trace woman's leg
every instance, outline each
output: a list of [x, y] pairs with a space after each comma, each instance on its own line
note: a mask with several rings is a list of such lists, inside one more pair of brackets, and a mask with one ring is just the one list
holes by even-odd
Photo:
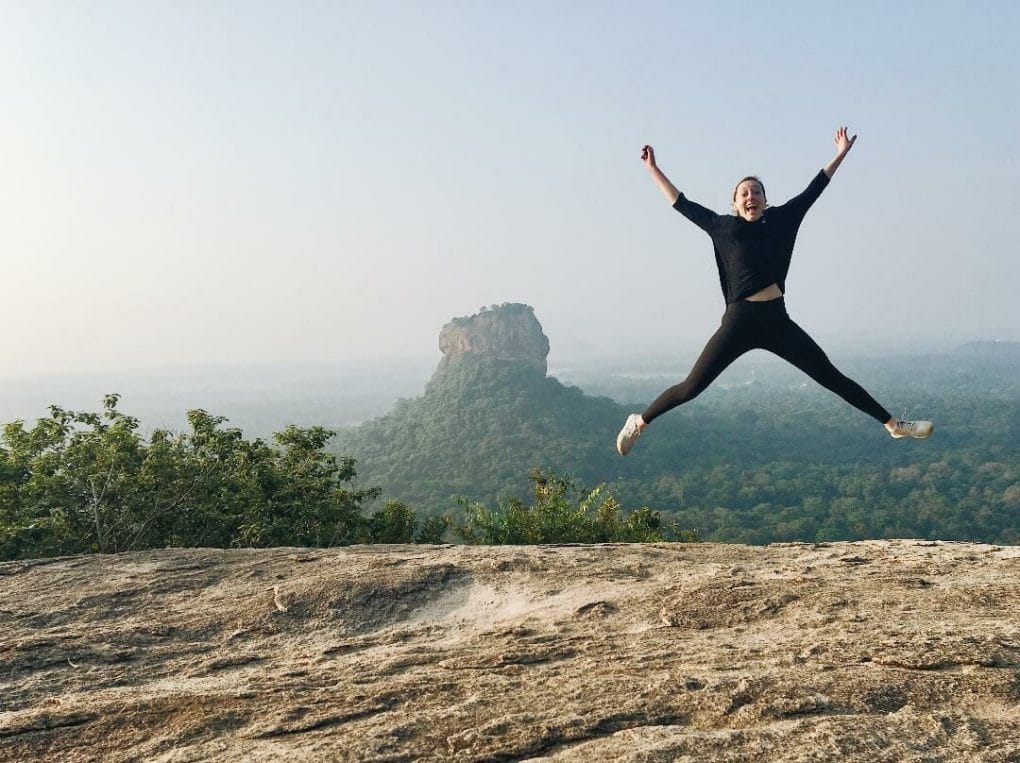
[[834, 366], [820, 347], [806, 332], [790, 319], [786, 318], [771, 331], [769, 336], [762, 346], [802, 370], [818, 383], [836, 394], [855, 407], [884, 424], [888, 423], [892, 418], [888, 411], [857, 383], [843, 374]]
[[731, 363], [754, 346], [750, 327], [739, 320], [731, 320], [727, 313], [721, 326], [710, 339], [687, 377], [681, 382], [666, 389], [642, 414], [643, 422], [647, 424], [664, 413], [693, 399], [706, 389]]
[[739, 305], [729, 305], [723, 317], [721, 326], [710, 339], [686, 379], [667, 389], [641, 414], [631, 414], [617, 436], [616, 448], [621, 455], [626, 456], [647, 425], [660, 415], [694, 398], [708, 387], [728, 365], [754, 346], [754, 322], [741, 318], [744, 312]]

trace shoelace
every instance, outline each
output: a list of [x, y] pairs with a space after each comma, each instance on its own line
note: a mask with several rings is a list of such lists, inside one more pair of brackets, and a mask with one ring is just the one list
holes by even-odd
[[897, 428], [903, 431], [911, 432], [916, 430], [917, 425], [915, 421], [898, 420], [897, 424]]

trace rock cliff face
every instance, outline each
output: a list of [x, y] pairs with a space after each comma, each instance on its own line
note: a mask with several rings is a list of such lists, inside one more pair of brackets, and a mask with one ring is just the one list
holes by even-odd
[[439, 348], [444, 354], [437, 369], [437, 375], [467, 355], [483, 356], [522, 365], [534, 366], [546, 373], [549, 342], [530, 305], [515, 303], [505, 304], [483, 309], [475, 315], [455, 318], [444, 326], [439, 337]]

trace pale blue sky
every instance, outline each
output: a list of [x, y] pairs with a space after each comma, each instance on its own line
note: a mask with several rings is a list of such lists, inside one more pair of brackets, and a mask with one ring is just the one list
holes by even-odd
[[886, 341], [898, 347], [985, 338], [1020, 340], [1020, 267], [1013, 223], [1020, 195], [1017, 32], [1020, 14], [1013, 2], [794, 3], [424, 2], [25, 2], [0, 2], [0, 197], [6, 328], [0, 335], [6, 374], [217, 363], [336, 362], [436, 354], [439, 329], [449, 319], [504, 300], [532, 303], [552, 343], [552, 360], [698, 349], [717, 324], [723, 306], [708, 238], [669, 208], [640, 165], [640, 146], [652, 142], [664, 170], [688, 196], [722, 213], [736, 179], [757, 172], [775, 204], [800, 191], [833, 153], [832, 132], [845, 122], [860, 140], [803, 225], [787, 287], [790, 313], [824, 344]]

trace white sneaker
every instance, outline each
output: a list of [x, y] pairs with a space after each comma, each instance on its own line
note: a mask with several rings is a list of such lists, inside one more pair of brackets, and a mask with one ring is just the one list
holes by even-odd
[[891, 429], [887, 428], [891, 436], [896, 439], [907, 437], [922, 439], [929, 437], [934, 432], [934, 426], [932, 422], [924, 420], [912, 421], [897, 419]]
[[638, 414], [631, 414], [617, 436], [616, 447], [621, 456], [625, 456], [629, 453], [634, 443], [642, 433], [644, 427], [642, 417]]

